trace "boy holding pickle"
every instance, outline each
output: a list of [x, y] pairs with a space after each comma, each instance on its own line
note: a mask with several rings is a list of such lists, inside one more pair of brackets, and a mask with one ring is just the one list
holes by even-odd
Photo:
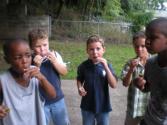
[[4, 72], [4, 73], [0, 75], [0, 95], [2, 103], [1, 102], [0, 109], [0, 124], [3, 125], [46, 125], [46, 122], [44, 110], [44, 100], [40, 94], [39, 89], [40, 88], [44, 90], [49, 98], [55, 98], [56, 96], [56, 92], [54, 88], [40, 71], [38, 67], [32, 66], [31, 65], [32, 58], [31, 55], [31, 50], [29, 46], [28, 42], [22, 39], [13, 39], [5, 42], [3, 46], [4, 58], [9, 65], [10, 65], [9, 69]]
[[57, 93], [57, 95], [56, 97], [51, 99], [46, 95], [45, 91], [41, 90], [40, 91], [41, 95], [45, 98], [45, 108], [44, 106], [45, 112], [47, 125], [49, 125], [51, 120], [52, 120], [54, 125], [69, 125], [70, 123], [68, 112], [65, 100], [63, 91], [61, 87], [61, 76], [68, 74], [66, 73], [68, 72], [66, 63], [64, 63], [64, 62], [61, 55], [56, 51], [52, 50], [51, 52], [49, 45], [49, 36], [47, 31], [43, 29], [39, 28], [38, 28], [30, 31], [28, 35], [29, 40], [29, 44], [33, 52], [33, 64], [39, 67], [41, 72], [42, 72], [47, 79], [54, 87]]
[[109, 64], [105, 58], [104, 59], [103, 55], [105, 52], [104, 40], [100, 37], [97, 35], [93, 35], [88, 38], [87, 43], [86, 50], [88, 55], [88, 59], [81, 63], [78, 68], [77, 73], [77, 82], [78, 92], [81, 97], [82, 95], [81, 105], [80, 105], [82, 116], [82, 125], [110, 125], [109, 122], [109, 113], [112, 109], [110, 104], [109, 89], [109, 85], [111, 88], [115, 88], [117, 83], [117, 79], [114, 73], [114, 71], [111, 64]]
[[124, 124], [127, 125], [139, 125], [140, 122], [143, 118], [146, 108], [150, 94], [149, 92], [147, 93], [145, 93], [140, 90], [133, 84], [133, 80], [138, 77], [143, 77], [144, 73], [145, 67], [146, 62], [149, 57], [149, 54], [145, 46], [145, 39], [146, 41], [145, 33], [141, 31], [139, 31], [133, 35], [133, 47], [136, 54], [136, 57], [132, 59], [131, 59], [125, 64], [121, 73], [121, 77], [123, 84], [126, 87], [130, 87], [128, 88], [127, 103], [127, 108], [125, 122]]

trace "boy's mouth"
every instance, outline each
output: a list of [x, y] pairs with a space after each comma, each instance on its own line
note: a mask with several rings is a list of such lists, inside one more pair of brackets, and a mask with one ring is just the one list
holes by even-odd
[[48, 55], [46, 53], [44, 54], [41, 53], [40, 55], [43, 57], [46, 57]]
[[94, 56], [93, 61], [95, 64], [99, 63], [98, 58], [99, 57], [95, 57]]

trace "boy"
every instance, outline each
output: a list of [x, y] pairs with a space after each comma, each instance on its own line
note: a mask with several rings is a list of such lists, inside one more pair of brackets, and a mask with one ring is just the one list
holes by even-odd
[[66, 106], [63, 93], [61, 87], [60, 75], [65, 75], [67, 72], [67, 68], [60, 55], [58, 52], [50, 51], [49, 48], [49, 44], [48, 35], [46, 31], [41, 29], [35, 29], [29, 32], [29, 40], [30, 46], [34, 53], [33, 63], [37, 66], [40, 67], [41, 72], [43, 73], [48, 80], [54, 87], [57, 93], [57, 94], [56, 98], [52, 99], [50, 99], [46, 96], [45, 92], [41, 91], [41, 93], [44, 97], [46, 101], [45, 102], [45, 111], [47, 123], [48, 125], [51, 118], [52, 119], [54, 123], [54, 125], [67, 125], [69, 124], [69, 120]]
[[136, 79], [136, 85], [143, 91], [150, 91], [151, 94], [149, 103], [144, 117], [144, 121], [141, 122], [141, 125], [167, 125], [167, 76], [167, 19], [165, 18], [159, 18], [152, 21], [147, 25], [146, 30], [146, 38], [147, 36], [146, 44], [149, 51], [153, 53], [157, 53], [157, 55], [149, 59], [146, 64], [144, 78], [146, 79], [140, 78]]
[[109, 97], [109, 89], [108, 85], [113, 88], [117, 87], [116, 86], [117, 80], [114, 74], [111, 64], [108, 64], [106, 59], [102, 58], [105, 51], [104, 43], [103, 39], [96, 35], [95, 35], [88, 37], [87, 44], [87, 49], [88, 59], [80, 64], [78, 68], [77, 75], [77, 84], [79, 95], [82, 96], [81, 105], [82, 119], [83, 125], [95, 125], [95, 119], [97, 124], [98, 125], [109, 125], [109, 113], [112, 109], [111, 108]]
[[4, 57], [6, 61], [10, 64], [10, 68], [7, 71], [0, 75], [0, 91], [2, 98], [2, 103], [0, 107], [0, 111], [1, 123], [3, 125], [46, 125], [46, 123], [44, 113], [44, 107], [42, 99], [39, 92], [39, 86], [46, 93], [49, 98], [54, 98], [56, 97], [56, 93], [53, 86], [52, 86], [40, 72], [39, 68], [37, 67], [31, 66], [31, 51], [29, 46], [27, 42], [21, 39], [16, 39], [4, 43], [3, 49], [4, 53]]
[[129, 60], [125, 65], [123, 69], [121, 74], [121, 78], [125, 87], [130, 87], [128, 88], [127, 105], [127, 110], [126, 114], [125, 125], [139, 125], [140, 122], [143, 118], [145, 112], [149, 97], [150, 93], [145, 93], [138, 89], [133, 83], [133, 79], [137, 78], [138, 77], [142, 77], [144, 74], [144, 68], [147, 58], [148, 60], [149, 55], [145, 46], [145, 38], [146, 40], [145, 33], [141, 31], [139, 32], [138, 32], [133, 35], [133, 45], [136, 55], [136, 57], [132, 59]]

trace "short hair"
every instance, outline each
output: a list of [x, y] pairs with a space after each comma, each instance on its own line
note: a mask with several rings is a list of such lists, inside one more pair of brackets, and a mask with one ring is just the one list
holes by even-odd
[[142, 38], [146, 38], [145, 32], [143, 31], [138, 31], [140, 32], [136, 32], [133, 36], [132, 40], [133, 44], [134, 44], [137, 39]]
[[150, 35], [151, 33], [158, 29], [163, 35], [167, 36], [167, 18], [161, 17], [156, 19], [155, 19], [150, 22], [146, 27], [146, 36]]
[[103, 48], [104, 48], [104, 42], [103, 38], [98, 35], [91, 35], [93, 36], [89, 36], [86, 44], [88, 48], [89, 43], [90, 44], [96, 42], [100, 42]]
[[46, 30], [38, 28], [39, 29], [34, 29], [29, 32], [28, 36], [30, 47], [32, 47], [33, 42], [39, 39], [43, 39], [48, 38], [48, 34]]
[[26, 43], [28, 46], [28, 42], [24, 39], [20, 38], [16, 38], [14, 39], [10, 39], [6, 41], [4, 41], [3, 45], [3, 49], [4, 57], [8, 57], [11, 53], [11, 45], [13, 44]]

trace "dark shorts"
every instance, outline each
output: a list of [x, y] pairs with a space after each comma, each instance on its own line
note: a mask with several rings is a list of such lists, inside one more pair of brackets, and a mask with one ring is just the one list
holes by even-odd
[[144, 118], [140, 123], [140, 125], [147, 125], [144, 120]]

